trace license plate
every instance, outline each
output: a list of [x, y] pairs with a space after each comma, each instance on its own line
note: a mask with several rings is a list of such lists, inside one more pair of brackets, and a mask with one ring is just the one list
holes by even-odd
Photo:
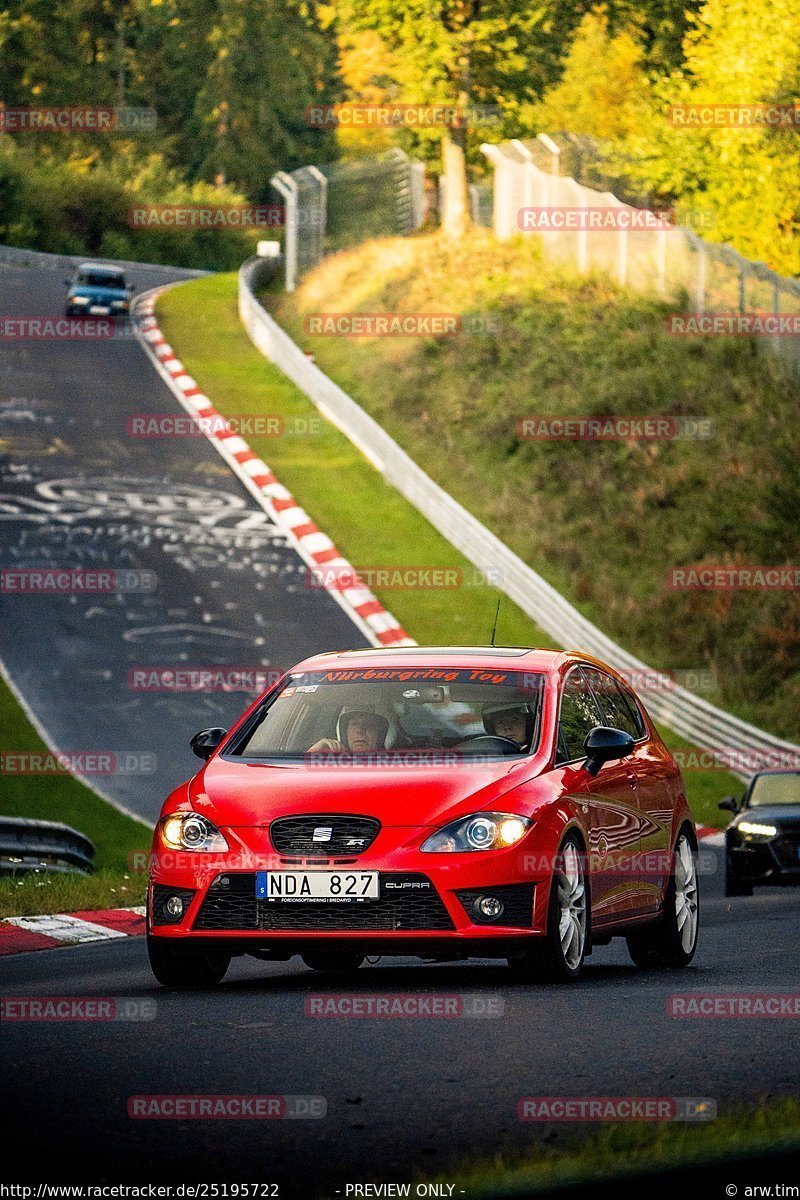
[[107, 306], [92, 305], [88, 308], [91, 315], [110, 315], [110, 310]]
[[379, 899], [379, 873], [367, 871], [333, 872], [322, 871], [256, 872], [256, 898], [277, 902], [284, 901], [294, 902], [317, 901], [340, 903]]

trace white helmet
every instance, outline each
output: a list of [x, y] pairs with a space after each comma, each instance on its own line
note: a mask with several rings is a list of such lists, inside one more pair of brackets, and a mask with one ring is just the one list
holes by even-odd
[[347, 731], [351, 718], [357, 714], [367, 716], [379, 723], [378, 744], [384, 748], [388, 748], [394, 745], [397, 739], [398, 729], [396, 722], [393, 717], [386, 714], [375, 707], [365, 705], [345, 705], [342, 709], [337, 720], [336, 731], [337, 739], [343, 747], [348, 747]]

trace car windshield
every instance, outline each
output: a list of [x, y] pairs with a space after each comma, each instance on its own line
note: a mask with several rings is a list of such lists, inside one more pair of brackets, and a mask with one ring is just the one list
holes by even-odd
[[314, 755], [392, 761], [402, 754], [426, 752], [444, 752], [447, 763], [482, 756], [520, 756], [531, 753], [538, 744], [543, 676], [504, 669], [414, 668], [371, 668], [292, 673], [276, 695], [267, 700], [229, 752], [252, 758], [294, 758]]
[[782, 772], [771, 774], [764, 774], [759, 776], [754, 780], [748, 801], [748, 807], [755, 807], [771, 805], [800, 805], [800, 772]]
[[76, 282], [80, 285], [92, 287], [115, 289], [116, 290], [125, 290], [125, 279], [123, 275], [102, 272], [82, 271], [78, 273]]

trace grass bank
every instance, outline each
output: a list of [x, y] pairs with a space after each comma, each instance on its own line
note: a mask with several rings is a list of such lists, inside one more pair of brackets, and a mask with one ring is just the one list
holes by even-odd
[[[686, 298], [668, 302], [621, 292], [605, 279], [567, 277], [542, 261], [532, 240], [497, 244], [487, 232], [477, 231], [455, 246], [437, 235], [372, 242], [328, 259], [291, 295], [268, 295], [265, 304], [319, 365], [385, 427], [422, 467], [603, 630], [653, 666], [667, 670], [710, 671], [717, 683], [705, 694], [710, 701], [793, 740], [800, 740], [800, 594], [796, 591], [678, 591], [667, 585], [671, 568], [705, 564], [797, 565], [800, 546], [800, 474], [797, 470], [797, 388], [776, 359], [745, 338], [668, 336], [665, 326], [669, 312], [687, 310]], [[711, 422], [711, 436], [702, 440], [544, 441], [522, 436], [518, 422], [538, 416], [699, 418]], [[306, 332], [305, 319], [313, 314], [454, 312], [476, 328], [489, 316], [498, 332], [419, 337], [316, 336]]]
[[[147, 827], [117, 810], [68, 773], [45, 775], [21, 775], [0, 773], [0, 815], [57, 821], [70, 825], [88, 836], [96, 846], [95, 872], [92, 876], [45, 874], [27, 874], [16, 878], [0, 877], [0, 917], [143, 904], [146, 893], [146, 876], [130, 870], [130, 856], [134, 851], [149, 850], [150, 835]], [[46, 748], [4, 680], [0, 677], [0, 726], [3, 730], [3, 750], [19, 752], [45, 752]]]

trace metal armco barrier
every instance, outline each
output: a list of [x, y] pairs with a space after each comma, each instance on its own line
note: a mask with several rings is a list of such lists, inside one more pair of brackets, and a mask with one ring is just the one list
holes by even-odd
[[179, 274], [188, 278], [201, 277], [212, 273], [206, 270], [179, 267], [128, 260], [111, 259], [86, 253], [79, 255], [63, 255], [5, 246], [0, 246], [0, 263], [10, 266], [71, 271], [81, 264], [89, 262], [102, 262], [108, 265], [128, 270], [143, 269], [149, 272], [158, 271], [165, 271], [172, 277]]
[[64, 873], [92, 873], [95, 847], [88, 837], [67, 825], [49, 821], [10, 817], [0, 817], [0, 876], [10, 874], [41, 870]]
[[[631, 675], [654, 673], [652, 668], [620, 647], [579, 612], [545, 580], [436, 483], [405, 452], [353, 399], [326, 376], [262, 308], [252, 290], [260, 264], [250, 259], [239, 271], [239, 315], [254, 345], [305, 393], [320, 412], [345, 434], [394, 487], [421, 512], [440, 533], [545, 631], [564, 648], [578, 648]], [[649, 692], [646, 705], [652, 716], [699, 748], [719, 755], [762, 754], [777, 766], [787, 755], [800, 762], [800, 747], [757, 728], [721, 710], [677, 684], [666, 693]], [[732, 769], [732, 773], [746, 779], [754, 769]]]

